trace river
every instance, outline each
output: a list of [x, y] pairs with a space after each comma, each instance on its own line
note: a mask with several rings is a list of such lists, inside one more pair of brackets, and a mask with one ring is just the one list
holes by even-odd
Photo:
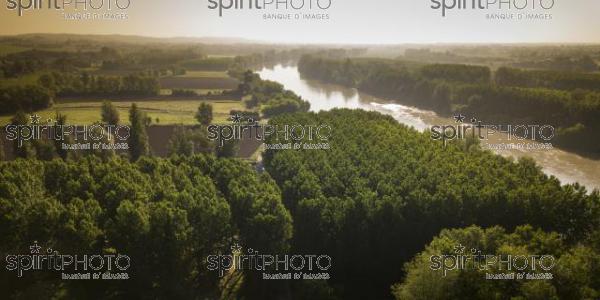
[[[442, 117], [433, 112], [395, 103], [359, 92], [355, 89], [308, 80], [301, 78], [296, 66], [278, 65], [272, 68], [264, 68], [258, 72], [261, 78], [278, 82], [310, 102], [312, 111], [329, 110], [335, 108], [358, 108], [366, 110], [376, 111], [393, 116], [399, 122], [411, 126], [420, 131], [427, 130], [433, 125], [456, 124], [453, 119]], [[578, 182], [590, 189], [600, 189], [600, 160], [589, 159], [573, 153], [555, 148], [534, 150], [528, 149], [494, 150], [495, 153], [508, 157], [518, 158], [525, 156], [533, 158], [542, 168], [545, 173], [557, 177], [563, 184]], [[506, 138], [495, 135], [496, 138], [488, 141], [490, 144]], [[530, 141], [526, 143], [536, 146], [541, 145]]]

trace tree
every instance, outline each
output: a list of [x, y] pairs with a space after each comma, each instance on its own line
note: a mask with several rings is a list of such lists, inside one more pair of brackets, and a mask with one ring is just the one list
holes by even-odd
[[228, 141], [224, 141], [222, 146], [217, 146], [216, 149], [216, 155], [221, 158], [230, 158], [234, 157], [238, 154], [239, 150], [239, 142], [235, 140], [226, 140]]
[[[206, 256], [227, 252], [233, 239], [242, 238], [233, 222], [228, 199], [242, 197], [256, 204], [256, 209], [239, 217], [250, 219], [285, 212], [279, 198], [276, 204], [263, 202], [267, 195], [276, 198], [280, 196], [274, 182], [260, 181], [250, 165], [242, 162], [216, 160], [213, 156], [198, 155], [190, 157], [166, 159], [142, 157], [134, 164], [119, 157], [104, 161], [94, 156], [84, 156], [80, 160], [62, 161], [19, 160], [0, 163], [0, 253], [28, 251], [32, 241], [38, 241], [41, 247], [51, 246], [62, 253], [124, 254], [131, 258], [131, 267], [126, 271], [130, 276], [126, 284], [113, 283], [105, 285], [99, 282], [60, 284], [55, 272], [46, 270], [27, 274], [29, 281], [3, 271], [0, 289], [7, 298], [31, 297], [36, 299], [57, 297], [59, 293], [75, 299], [103, 298], [139, 298], [216, 299], [220, 293], [218, 272], [209, 271], [206, 265]], [[215, 172], [222, 165], [232, 165], [223, 172], [231, 177], [219, 176], [224, 186], [236, 186], [234, 181], [251, 180], [259, 185], [246, 187], [253, 193], [225, 197], [226, 190], [220, 191], [215, 183], [217, 179]], [[284, 224], [272, 224], [272, 229], [262, 223], [260, 232], [284, 230], [287, 234], [291, 228], [289, 217]], [[275, 243], [279, 243], [279, 236], [268, 237]], [[271, 206], [280, 208], [271, 212]]]
[[101, 109], [101, 113], [102, 121], [110, 125], [116, 125], [118, 124], [120, 119], [119, 117], [119, 113], [116, 107], [109, 101], [103, 101]]
[[189, 156], [195, 153], [213, 153], [214, 149], [214, 143], [208, 139], [206, 131], [201, 129], [187, 129], [183, 126], [177, 126], [174, 130], [167, 146], [169, 155], [180, 155]]
[[[416, 300], [421, 299], [489, 299], [490, 295], [500, 295], [506, 299], [532, 299], [536, 300], [581, 299], [596, 299], [600, 294], [600, 285], [593, 280], [599, 269], [600, 253], [589, 246], [579, 245], [567, 245], [559, 234], [535, 229], [529, 225], [516, 227], [513, 233], [508, 233], [502, 228], [497, 226], [485, 229], [476, 226], [460, 229], [445, 229], [426, 246], [424, 251], [416, 255], [413, 260], [405, 265], [406, 273], [404, 281], [391, 287], [396, 299]], [[463, 267], [445, 271], [432, 269], [433, 263], [432, 257], [444, 254], [456, 255], [456, 245], [469, 249], [481, 250], [483, 255], [496, 255], [505, 258], [509, 255], [513, 257], [532, 255], [546, 256], [551, 255], [555, 260], [554, 268], [546, 271], [530, 264], [522, 272], [531, 273], [551, 273], [553, 280], [515, 280], [510, 284], [504, 284], [503, 280], [495, 281], [484, 280], [486, 274], [507, 273], [506, 269], [501, 269], [500, 264], [490, 264], [484, 269], [468, 260]]]
[[212, 105], [204, 102], [203, 101], [200, 105], [196, 114], [196, 118], [201, 125], [208, 126], [212, 122], [213, 118], [213, 109]]
[[[59, 156], [60, 157], [64, 160], [66, 160], [68, 156], [68, 151], [62, 147], [63, 142], [64, 143], [70, 143], [71, 139], [72, 138], [68, 137], [62, 136], [63, 139], [55, 139], [54, 142], [56, 151]], [[59, 132], [59, 126], [64, 126], [66, 123], [66, 119], [67, 119], [66, 115], [60, 114], [58, 111], [56, 114], [56, 119], [55, 132]]]
[[0, 161], [4, 160], [5, 153], [4, 150], [4, 144], [3, 139], [0, 139]]
[[[32, 156], [31, 145], [19, 137], [13, 141], [13, 153], [15, 157], [26, 158]], [[26, 114], [20, 109], [11, 120], [11, 125], [23, 126], [28, 124], [28, 118]]]
[[169, 155], [181, 155], [188, 156], [194, 154], [194, 145], [193, 141], [189, 138], [189, 132], [182, 126], [177, 126], [174, 130], [172, 135], [169, 141], [167, 146]]
[[130, 132], [129, 145], [130, 159], [134, 161], [138, 160], [141, 156], [149, 154], [149, 149], [148, 138], [146, 130], [146, 123], [147, 119], [146, 114], [139, 110], [136, 103], [133, 103], [129, 111], [129, 118], [131, 126]]
[[55, 90], [56, 88], [55, 83], [55, 79], [52, 75], [48, 74], [44, 74], [40, 76], [38, 80], [40, 84], [41, 85], [45, 88], [49, 90]]

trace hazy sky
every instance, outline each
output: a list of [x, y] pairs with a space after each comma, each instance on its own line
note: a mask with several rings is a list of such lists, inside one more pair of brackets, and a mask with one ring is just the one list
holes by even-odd
[[[7, 10], [8, 0], [0, 0], [0, 34], [42, 33], [125, 34], [166, 37], [185, 36], [240, 37], [255, 40], [298, 43], [412, 43], [449, 42], [600, 42], [600, 0], [556, 0], [553, 9], [544, 12], [552, 14], [552, 20], [486, 20], [486, 13], [500, 12], [496, 10], [449, 10], [446, 17], [441, 17], [441, 10], [431, 9], [432, 0], [333, 0], [329, 10], [312, 10], [311, 12], [328, 14], [329, 20], [263, 20], [263, 13], [296, 13], [292, 10], [226, 10], [220, 18], [217, 10], [209, 10], [209, 0], [131, 0], [131, 6], [127, 11], [129, 19], [119, 21], [101, 20], [65, 21], [61, 12], [50, 10], [25, 11], [22, 17], [17, 16], [17, 10]], [[538, 4], [540, 0], [510, 0], [521, 5], [526, 2]], [[307, 4], [318, 0], [304, 0]], [[20, 0], [25, 5], [31, 0]], [[97, 4], [103, 0], [91, 0]], [[553, 0], [541, 0], [546, 4]], [[292, 0], [297, 4], [303, 0]], [[321, 0], [325, 5], [329, 0]], [[482, 0], [492, 2], [501, 0]], [[220, 0], [226, 3], [231, 0]], [[120, 0], [122, 4], [128, 0]], [[452, 0], [444, 0], [451, 4]], [[514, 14], [520, 11], [512, 10]]]

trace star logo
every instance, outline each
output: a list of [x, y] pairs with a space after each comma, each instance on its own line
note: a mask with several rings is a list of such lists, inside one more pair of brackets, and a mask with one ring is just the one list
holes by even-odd
[[460, 114], [458, 115], [456, 115], [454, 116], [455, 122], [459, 123], [463, 123], [466, 117], [464, 115]]
[[232, 253], [237, 254], [241, 253], [242, 251], [242, 247], [238, 244], [237, 243], [235, 244], [230, 247], [232, 252]]
[[472, 118], [471, 121], [471, 123], [476, 123], [477, 121], [477, 119], [476, 118]]
[[243, 117], [238, 114], [236, 114], [231, 116], [231, 121], [232, 119], [233, 123], [240, 123], [242, 118]]
[[33, 124], [38, 124], [40, 121], [41, 117], [39, 115], [35, 114], [36, 115], [31, 115], [30, 117], [32, 125]]
[[34, 241], [34, 243], [31, 247], [30, 245], [30, 250], [32, 254], [39, 254], [42, 247], [38, 245], [38, 242], [36, 241]]
[[462, 254], [464, 252], [465, 248], [462, 244], [459, 244], [454, 247], [454, 252], [457, 254]]

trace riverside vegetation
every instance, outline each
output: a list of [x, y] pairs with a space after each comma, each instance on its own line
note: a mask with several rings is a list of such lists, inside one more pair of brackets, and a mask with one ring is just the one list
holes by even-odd
[[328, 82], [356, 88], [377, 96], [395, 99], [405, 104], [432, 110], [447, 115], [460, 113], [475, 117], [489, 124], [531, 124], [550, 125], [556, 128], [556, 136], [552, 143], [563, 148], [593, 155], [600, 155], [600, 139], [596, 138], [600, 129], [600, 73], [580, 73], [568, 71], [538, 70], [525, 70], [503, 67], [493, 72], [488, 67], [482, 66], [455, 64], [431, 64], [379, 59], [334, 59], [308, 55], [299, 60], [299, 70], [303, 76]]

